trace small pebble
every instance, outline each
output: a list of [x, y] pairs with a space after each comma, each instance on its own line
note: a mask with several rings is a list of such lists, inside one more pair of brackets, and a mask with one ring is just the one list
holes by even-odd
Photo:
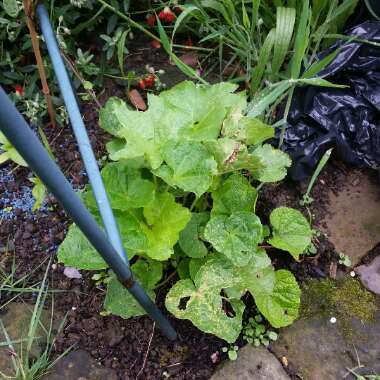
[[337, 320], [335, 317], [331, 317], [330, 321], [333, 325], [334, 324], [338, 321]]
[[356, 275], [355, 271], [351, 271], [350, 274], [351, 277], [355, 277]]

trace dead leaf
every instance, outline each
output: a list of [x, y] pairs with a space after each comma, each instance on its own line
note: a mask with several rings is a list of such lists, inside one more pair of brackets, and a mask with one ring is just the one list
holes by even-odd
[[180, 56], [179, 57], [180, 60], [187, 65], [193, 68], [195, 68], [197, 67], [199, 63], [198, 56], [196, 53], [192, 52], [190, 53], [186, 53]]
[[144, 111], [147, 109], [147, 106], [144, 100], [138, 90], [134, 89], [132, 89], [128, 94], [129, 102], [130, 100], [131, 104], [139, 110]]

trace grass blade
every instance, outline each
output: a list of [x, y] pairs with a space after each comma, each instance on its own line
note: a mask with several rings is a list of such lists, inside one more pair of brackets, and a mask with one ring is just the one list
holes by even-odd
[[283, 63], [288, 52], [293, 33], [295, 23], [296, 13], [294, 8], [289, 8], [279, 7], [277, 8], [276, 31], [276, 36], [274, 46], [274, 52], [272, 68], [272, 76], [275, 77], [280, 70]]

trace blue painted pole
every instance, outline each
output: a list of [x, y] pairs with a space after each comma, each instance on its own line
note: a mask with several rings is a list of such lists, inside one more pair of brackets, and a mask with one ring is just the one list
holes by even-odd
[[51, 26], [48, 14], [44, 5], [40, 4], [37, 7], [37, 12], [40, 22], [41, 28], [53, 67], [68, 114], [84, 164], [101, 216], [106, 233], [110, 241], [125, 264], [129, 266], [129, 262], [122, 241], [104, 185], [101, 177], [96, 159], [93, 151], [90, 142], [69, 77], [60, 52], [57, 43], [54, 33]]

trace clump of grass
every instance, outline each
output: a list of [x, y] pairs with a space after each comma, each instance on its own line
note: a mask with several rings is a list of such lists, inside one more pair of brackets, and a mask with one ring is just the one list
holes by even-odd
[[[53, 351], [57, 337], [63, 329], [66, 319], [66, 315], [62, 320], [59, 325], [55, 335], [53, 331], [54, 303], [54, 298], [52, 298], [49, 324], [46, 327], [42, 320], [42, 314], [45, 306], [48, 293], [47, 284], [47, 276], [50, 266], [50, 262], [45, 272], [44, 277], [37, 291], [37, 297], [28, 327], [26, 337], [13, 341], [0, 318], [0, 328], [5, 338], [5, 342], [0, 342], [0, 346], [7, 347], [10, 353], [10, 359], [12, 363], [13, 373], [9, 375], [0, 372], [1, 379], [28, 380], [39, 380], [50, 371], [57, 361], [67, 354], [72, 348], [71, 346], [63, 353], [53, 360]], [[36, 358], [32, 355], [32, 348], [38, 342], [44, 342], [44, 346], [41, 353]], [[16, 287], [11, 287], [11, 291], [15, 291]], [[20, 292], [16, 295], [18, 296], [23, 292]]]

